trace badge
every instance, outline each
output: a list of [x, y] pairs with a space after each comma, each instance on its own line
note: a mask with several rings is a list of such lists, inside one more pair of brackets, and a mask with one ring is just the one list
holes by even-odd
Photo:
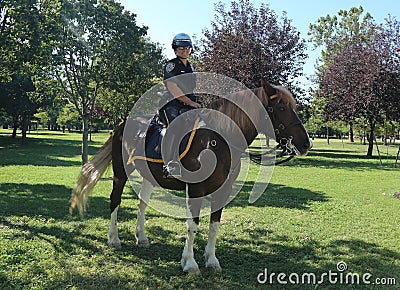
[[167, 63], [167, 64], [165, 68], [166, 72], [170, 73], [175, 67], [175, 64], [171, 62]]

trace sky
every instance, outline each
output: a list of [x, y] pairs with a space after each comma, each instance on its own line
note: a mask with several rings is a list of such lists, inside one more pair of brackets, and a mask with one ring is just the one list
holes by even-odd
[[[202, 30], [211, 28], [211, 23], [214, 19], [215, 13], [214, 4], [220, 2], [225, 3], [228, 11], [230, 6], [231, 0], [208, 0], [196, 1], [182, 0], [154, 1], [132, 0], [119, 0], [125, 9], [136, 14], [136, 19], [139, 26], [148, 26], [148, 35], [153, 42], [160, 43], [164, 48], [164, 54], [169, 58], [175, 57], [171, 46], [172, 38], [178, 33], [183, 32], [198, 38], [203, 38]], [[325, 16], [329, 14], [332, 16], [337, 14], [340, 9], [348, 10], [353, 7], [363, 6], [364, 12], [369, 12], [377, 23], [384, 23], [389, 14], [400, 21], [400, 1], [396, 0], [336, 0], [332, 1], [328, 0], [272, 0], [266, 1], [252, 0], [254, 7], [258, 8], [261, 3], [268, 4], [270, 8], [280, 17], [285, 10], [287, 18], [292, 20], [292, 24], [301, 34], [304, 39], [308, 40], [308, 31], [310, 23], [316, 23], [319, 17]], [[314, 66], [318, 57], [320, 56], [320, 49], [314, 50], [312, 43], [307, 43], [308, 48], [307, 53], [309, 56], [304, 66], [303, 71], [306, 76], [314, 74]], [[303, 77], [302, 81], [304, 88], [312, 84]]]

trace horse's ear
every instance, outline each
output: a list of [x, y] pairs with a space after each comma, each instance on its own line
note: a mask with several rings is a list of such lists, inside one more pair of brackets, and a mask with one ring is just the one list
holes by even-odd
[[268, 97], [270, 97], [276, 94], [277, 92], [277, 91], [274, 87], [264, 80], [264, 78], [261, 78], [261, 84]]

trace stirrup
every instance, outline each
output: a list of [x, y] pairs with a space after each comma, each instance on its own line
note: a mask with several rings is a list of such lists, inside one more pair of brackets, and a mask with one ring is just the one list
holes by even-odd
[[165, 178], [181, 178], [182, 176], [181, 170], [181, 166], [179, 162], [175, 161], [171, 161], [169, 162], [163, 166], [163, 173]]

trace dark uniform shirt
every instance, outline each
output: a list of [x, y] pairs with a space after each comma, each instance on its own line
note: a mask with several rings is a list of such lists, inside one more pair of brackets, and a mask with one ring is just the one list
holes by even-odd
[[183, 63], [178, 57], [170, 60], [165, 64], [164, 69], [164, 93], [170, 95], [168, 96], [172, 101], [172, 105], [183, 105], [185, 104], [173, 98], [171, 94], [168, 90], [166, 84], [166, 80], [176, 83], [183, 93], [193, 101], [196, 101], [196, 98], [193, 92], [196, 86], [196, 77], [194, 73], [195, 70], [191, 63], [188, 61], [186, 67]]

